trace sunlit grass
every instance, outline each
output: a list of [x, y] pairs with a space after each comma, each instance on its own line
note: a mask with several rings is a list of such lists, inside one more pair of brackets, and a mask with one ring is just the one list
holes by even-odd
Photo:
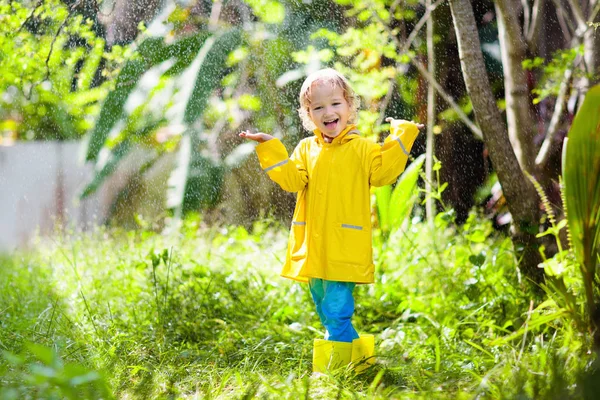
[[576, 332], [551, 304], [537, 310], [541, 301], [518, 276], [511, 241], [493, 232], [490, 223], [473, 215], [462, 228], [453, 225], [451, 215], [439, 215], [435, 232], [420, 222], [390, 236], [380, 260], [376, 285], [358, 285], [355, 324], [359, 331], [376, 334], [378, 364], [360, 377], [343, 368], [326, 377], [311, 375], [312, 340], [323, 334], [306, 287], [278, 277], [286, 242], [286, 229], [258, 222], [251, 233], [240, 227], [200, 228], [192, 220], [176, 235], [166, 236], [146, 231], [130, 232], [102, 230], [39, 242], [35, 250], [0, 259], [0, 345], [4, 355], [0, 365], [2, 398], [45, 397], [96, 398], [378, 398], [555, 398], [557, 393], [571, 396], [583, 393], [582, 377], [592, 360], [589, 338]]

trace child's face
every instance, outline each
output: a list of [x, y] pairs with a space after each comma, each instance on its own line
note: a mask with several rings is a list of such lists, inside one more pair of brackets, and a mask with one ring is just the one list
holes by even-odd
[[336, 137], [346, 128], [350, 112], [350, 107], [344, 95], [342, 88], [316, 81], [312, 86], [309, 110], [309, 116], [318, 129], [324, 134], [332, 138]]

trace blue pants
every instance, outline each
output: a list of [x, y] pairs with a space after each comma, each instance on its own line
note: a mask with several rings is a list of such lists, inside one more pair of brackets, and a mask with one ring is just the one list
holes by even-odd
[[354, 299], [352, 293], [356, 283], [331, 281], [314, 278], [310, 278], [308, 283], [315, 306], [320, 319], [326, 330], [325, 340], [345, 342], [350, 342], [359, 337], [351, 322], [351, 318], [354, 312]]

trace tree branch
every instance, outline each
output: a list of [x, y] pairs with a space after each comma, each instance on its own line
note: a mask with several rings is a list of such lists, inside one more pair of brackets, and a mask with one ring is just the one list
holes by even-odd
[[565, 18], [566, 11], [562, 4], [559, 0], [553, 0], [555, 7], [558, 21], [561, 27], [561, 30], [566, 40], [570, 42], [572, 39], [572, 33], [576, 31], [575, 27], [571, 23], [570, 19]]
[[560, 118], [564, 110], [565, 99], [567, 91], [569, 87], [573, 72], [573, 67], [570, 67], [565, 71], [556, 101], [555, 107], [543, 142], [539, 152], [535, 160], [535, 164], [539, 169], [543, 169], [548, 161], [549, 160], [550, 150], [555, 137], [558, 130]]
[[592, 12], [590, 16], [589, 21], [590, 23], [594, 22], [594, 21], [596, 17], [600, 11], [600, 0], [595, 6], [595, 7]]
[[[409, 50], [412, 45], [418, 34], [429, 18], [431, 13], [437, 8], [437, 6], [445, 0], [439, 0], [434, 3], [426, 8], [426, 10], [424, 14], [417, 23], [408, 37], [404, 45], [400, 47], [401, 53], [405, 53]], [[386, 26], [387, 25], [383, 20], [379, 19], [380, 22]]]
[[51, 43], [49, 52], [45, 61], [46, 71], [46, 79], [48, 79], [50, 74], [49, 61], [52, 54], [54, 45], [62, 30], [64, 28], [76, 9], [80, 6], [82, 0], [77, 0], [70, 8], [69, 13], [65, 19], [60, 26]]
[[[575, 66], [576, 62], [567, 69], [564, 73], [552, 117], [547, 129], [544, 140], [536, 157], [535, 162], [536, 166], [541, 169], [545, 167], [549, 159], [551, 147], [558, 130], [560, 119], [564, 110], [565, 100], [573, 75], [573, 70]], [[587, 22], [583, 21], [585, 28], [582, 30], [581, 22], [583, 17], [583, 12], [577, 3], [572, 0], [569, 0], [573, 13], [578, 23], [578, 28], [575, 32], [573, 48], [579, 45], [589, 26], [589, 22], [594, 20], [600, 10], [600, 2], [595, 3], [590, 1], [590, 6], [594, 7]], [[563, 15], [565, 11], [559, 0], [553, 0], [557, 9], [557, 14]], [[585, 58], [580, 59], [584, 64], [584, 69], [588, 69]]]
[[524, 18], [523, 25], [523, 36], [527, 36], [527, 34], [529, 31], [531, 27], [532, 21], [532, 9], [530, 8], [527, 0], [521, 0], [521, 4], [523, 9]]
[[54, 45], [62, 30], [67, 23], [71, 16], [71, 13], [69, 13], [63, 22], [60, 26], [51, 43], [49, 52], [45, 61], [46, 71], [46, 75], [45, 79], [48, 79], [50, 74], [49, 61], [52, 54]]
[[[461, 108], [427, 70], [421, 63], [411, 57], [410, 62], [428, 82], [431, 86], [432, 85], [439, 94], [455, 111], [463, 122], [479, 140], [483, 139], [483, 135], [481, 131], [469, 118], [463, 111]], [[406, 44], [401, 43], [390, 27], [374, 12], [375, 16], [395, 43], [397, 48], [402, 50], [401, 54], [406, 52], [412, 43], [411, 36], [416, 36], [417, 26], [420, 29], [426, 20], [421, 25], [417, 24], [407, 40], [408, 47], [405, 48]], [[429, 17], [430, 14], [443, 0], [439, 0], [427, 9], [426, 13]]]
[[18, 34], [32, 18], [33, 18], [34, 14], [38, 8], [42, 6], [44, 2], [44, 0], [39, 0], [29, 15], [21, 25], [17, 31]]
[[459, 117], [478, 139], [483, 139], [483, 135], [481, 131], [469, 118], [463, 111], [461, 108], [454, 100], [428, 72], [426, 68], [420, 63], [414, 59], [411, 58], [411, 64], [415, 66], [424, 78], [435, 88], [438, 93], [455, 111]]
[[573, 15], [577, 23], [577, 30], [576, 32], [577, 36], [582, 36], [585, 31], [589, 28], [580, 5], [577, 1], [573, 0], [568, 0], [569, 4], [570, 4]]
[[[380, 126], [383, 122], [385, 117], [385, 113], [393, 94], [393, 92], [395, 85], [395, 81], [396, 80], [392, 79], [389, 81], [389, 85], [388, 90], [379, 108], [379, 114], [380, 114], [377, 121], [376, 122], [375, 126]], [[380, 131], [380, 137], [377, 139], [381, 140], [381, 133]]]
[[528, 31], [525, 32], [526, 39], [528, 47], [531, 48], [533, 47], [533, 39], [537, 37], [537, 34], [539, 30], [541, 18], [542, 13], [540, 11], [543, 6], [543, 0], [535, 0], [532, 8], [532, 12], [531, 21]]

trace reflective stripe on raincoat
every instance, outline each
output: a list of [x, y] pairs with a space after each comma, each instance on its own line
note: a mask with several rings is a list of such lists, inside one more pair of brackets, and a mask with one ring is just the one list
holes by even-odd
[[304, 282], [310, 277], [328, 280], [362, 283], [372, 283], [374, 279], [374, 267], [372, 253], [370, 186], [383, 186], [393, 183], [404, 169], [412, 146], [419, 132], [418, 127], [412, 122], [405, 121], [395, 127], [382, 146], [360, 136], [351, 124], [330, 143], [324, 142], [321, 131], [315, 130], [315, 136], [304, 139], [298, 144], [291, 157], [279, 139], [273, 139], [259, 144], [256, 149], [260, 164], [269, 177], [287, 191], [297, 193], [297, 200], [293, 217], [285, 263], [281, 275], [288, 278]]

